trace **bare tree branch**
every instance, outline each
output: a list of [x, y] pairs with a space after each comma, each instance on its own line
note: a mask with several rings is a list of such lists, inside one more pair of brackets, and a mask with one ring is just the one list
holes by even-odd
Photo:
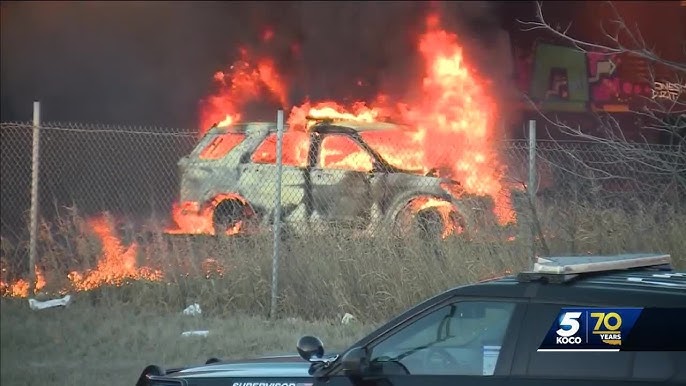
[[[608, 55], [620, 53], [628, 53], [643, 58], [652, 62], [658, 62], [677, 71], [686, 71], [686, 63], [683, 63], [667, 60], [655, 54], [654, 50], [649, 49], [637, 27], [635, 32], [628, 27], [612, 2], [607, 2], [613, 10], [613, 17], [611, 23], [616, 25], [616, 32], [613, 34], [607, 31], [601, 26], [604, 36], [610, 40], [611, 44], [601, 44], [584, 41], [573, 37], [569, 35], [569, 31], [571, 23], [562, 31], [558, 30], [547, 21], [543, 14], [541, 2], [536, 2], [536, 20], [532, 21], [528, 21], [516, 20], [523, 26], [522, 31], [544, 30], [551, 33], [555, 36], [563, 39], [571, 44], [575, 48], [584, 52], [592, 49], [603, 51]], [[625, 45], [620, 42], [620, 34], [624, 34], [631, 45]]]

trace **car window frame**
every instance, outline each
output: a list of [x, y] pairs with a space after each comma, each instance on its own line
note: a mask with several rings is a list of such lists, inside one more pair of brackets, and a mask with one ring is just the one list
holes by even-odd
[[[228, 131], [214, 131], [212, 132], [208, 132], [196, 146], [193, 150], [191, 154], [196, 159], [203, 162], [213, 162], [221, 160], [225, 158], [230, 154], [238, 147], [242, 145], [248, 139], [248, 135], [242, 132]], [[240, 141], [236, 143], [229, 149], [219, 156], [215, 156], [209, 157], [203, 155], [206, 153], [212, 153], [218, 148], [224, 138], [228, 138], [232, 136], [240, 137]], [[214, 147], [211, 150], [210, 147]]]
[[505, 337], [501, 345], [498, 362], [493, 374], [489, 376], [477, 375], [434, 375], [438, 376], [462, 377], [477, 378], [491, 378], [509, 376], [520, 334], [515, 332], [520, 331], [529, 301], [528, 298], [490, 297], [455, 295], [440, 300], [432, 304], [427, 305], [408, 316], [403, 320], [384, 331], [378, 331], [376, 335], [370, 339], [362, 346], [368, 353], [373, 352], [373, 348], [390, 337], [393, 336], [418, 320], [449, 305], [462, 302], [494, 302], [511, 303], [515, 305], [507, 328], [505, 333]]
[[[276, 166], [278, 162], [257, 162], [253, 160], [261, 146], [268, 142], [273, 135], [278, 137], [278, 133], [275, 131], [269, 131], [261, 140], [257, 141], [257, 143], [254, 147], [249, 153], [248, 159], [248, 163], [255, 165], [259, 165]], [[288, 163], [282, 163], [282, 167], [301, 169], [305, 169], [309, 167], [310, 161], [310, 154], [313, 144], [313, 138], [311, 134], [305, 133], [305, 137], [307, 142], [308, 153], [305, 158], [305, 162], [301, 165], [295, 165]], [[292, 131], [287, 131], [282, 134], [284, 135], [289, 134], [295, 133]], [[283, 156], [283, 148], [282, 150], [282, 158]], [[275, 144], [276, 147], [276, 141]]]
[[[313, 168], [321, 170], [343, 170], [348, 172], [363, 173], [373, 173], [381, 163], [376, 153], [370, 149], [366, 143], [360, 139], [357, 135], [345, 132], [321, 132], [317, 138], [316, 155], [313, 161]], [[336, 168], [321, 166], [321, 155], [323, 146], [325, 141], [329, 137], [342, 137], [346, 138], [358, 146], [363, 152], [369, 156], [372, 162], [372, 168], [368, 171], [352, 170], [354, 169]]]

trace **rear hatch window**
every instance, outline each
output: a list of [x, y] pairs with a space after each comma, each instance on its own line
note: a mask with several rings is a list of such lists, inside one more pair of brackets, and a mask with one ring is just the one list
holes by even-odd
[[223, 133], [215, 136], [201, 152], [199, 155], [199, 159], [208, 159], [210, 160], [222, 158], [236, 146], [244, 140], [245, 135], [240, 133]]

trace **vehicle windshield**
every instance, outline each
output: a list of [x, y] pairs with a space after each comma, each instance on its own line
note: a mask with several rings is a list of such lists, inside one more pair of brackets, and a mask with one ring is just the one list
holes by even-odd
[[390, 130], [381, 130], [379, 131], [363, 131], [359, 133], [361, 138], [390, 165], [394, 167], [423, 174], [427, 171], [424, 165], [423, 148], [422, 139], [416, 131]]

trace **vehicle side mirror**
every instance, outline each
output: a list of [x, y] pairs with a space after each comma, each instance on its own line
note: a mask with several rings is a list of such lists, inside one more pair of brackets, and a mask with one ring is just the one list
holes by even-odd
[[139, 377], [137, 381], [136, 386], [144, 386], [148, 385], [148, 376], [161, 376], [165, 375], [165, 370], [160, 367], [156, 365], [148, 365], [143, 371]]
[[361, 347], [354, 347], [346, 352], [341, 358], [341, 367], [344, 375], [352, 377], [360, 377], [367, 372], [369, 365], [368, 356], [366, 350]]
[[302, 336], [297, 343], [297, 350], [300, 356], [307, 361], [317, 360], [323, 358], [324, 352], [323, 344], [319, 338], [312, 336]]

